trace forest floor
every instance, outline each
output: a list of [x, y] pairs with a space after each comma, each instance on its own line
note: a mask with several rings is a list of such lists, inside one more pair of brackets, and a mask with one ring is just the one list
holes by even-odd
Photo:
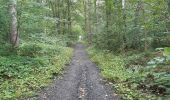
[[89, 59], [87, 54], [85, 50], [85, 48], [82, 44], [78, 43], [75, 47], [74, 54], [72, 60], [70, 64], [65, 71], [65, 72], [63, 75], [63, 76], [56, 78], [52, 84], [48, 87], [44, 89], [38, 94], [37, 99], [40, 100], [119, 100], [119, 97], [112, 91], [112, 87], [103, 80], [99, 73], [101, 73], [100, 72], [96, 65]]

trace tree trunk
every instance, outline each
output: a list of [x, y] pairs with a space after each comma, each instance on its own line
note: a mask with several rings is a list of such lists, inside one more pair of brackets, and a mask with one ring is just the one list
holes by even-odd
[[134, 37], [133, 41], [132, 46], [134, 49], [139, 49], [139, 45], [140, 47], [139, 43], [140, 45], [140, 39], [139, 32], [140, 34], [139, 29], [140, 25], [141, 26], [139, 22], [140, 22], [139, 19], [140, 19], [141, 5], [142, 4], [141, 1], [135, 1], [137, 2], [135, 12], [135, 13], [134, 17], [135, 15], [134, 20], [134, 24], [135, 32], [133, 37]]
[[72, 35], [71, 34], [71, 4], [70, 0], [68, 0], [67, 3], [68, 8], [67, 9], [68, 17], [67, 22], [68, 20], [68, 34]]
[[86, 0], [84, 0], [83, 4], [84, 2], [84, 10], [85, 22], [84, 20], [85, 24], [84, 22], [85, 26], [84, 29], [87, 34], [88, 32], [87, 19], [87, 4]]
[[98, 20], [97, 17], [97, 0], [94, 0], [94, 11], [95, 17], [94, 21], [95, 27], [95, 33], [99, 33], [96, 31], [98, 30], [97, 27]]
[[87, 0], [87, 12], [88, 18], [87, 22], [88, 28], [88, 34], [89, 38], [88, 36], [89, 40], [87, 41], [89, 41], [89, 45], [93, 44], [92, 43], [92, 10], [90, 9], [94, 8], [92, 6], [92, 1], [91, 0]]
[[61, 30], [62, 32], [61, 27], [61, 8], [60, 10], [61, 5], [61, 1], [59, 0], [58, 1], [56, 6], [57, 12], [56, 10], [57, 18], [57, 30], [58, 34], [61, 34]]
[[170, 0], [167, 0], [168, 7], [168, 11], [170, 15]]
[[125, 52], [126, 42], [126, 33], [125, 35], [126, 31], [126, 26], [127, 28], [126, 21], [126, 1], [124, 0], [122, 0], [122, 4], [123, 16], [123, 25], [124, 23], [123, 27], [124, 25], [123, 31], [123, 35], [122, 39], [123, 45], [122, 44], [123, 48], [122, 46], [122, 52]]
[[15, 0], [10, 0], [9, 8], [9, 12], [11, 17], [10, 30], [10, 40], [13, 47], [18, 47], [19, 45], [19, 35], [17, 29], [17, 10], [16, 9], [17, 5], [17, 1]]
[[[170, 0], [167, 0], [168, 10], [168, 20], [170, 20]], [[167, 32], [170, 32], [170, 21], [166, 23], [168, 24], [166, 25], [167, 27]]]

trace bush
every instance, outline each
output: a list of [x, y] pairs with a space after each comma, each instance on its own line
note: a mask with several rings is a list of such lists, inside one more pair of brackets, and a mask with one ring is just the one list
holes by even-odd
[[50, 79], [54, 76], [52, 75], [57, 75], [61, 72], [67, 62], [68, 64], [72, 55], [72, 49], [68, 48], [63, 48], [60, 54], [55, 55], [51, 56], [49, 55], [37, 57], [33, 57], [19, 56], [15, 55], [6, 57], [0, 57], [0, 85], [0, 99], [4, 100], [9, 99], [15, 99], [19, 97], [24, 96], [34, 95], [36, 90], [43, 86], [46, 86], [50, 81]]
[[0, 46], [0, 56], [4, 56], [17, 55], [17, 52], [18, 48], [13, 48], [11, 44], [7, 43], [6, 43]]
[[[126, 57], [128, 56], [121, 56], [123, 55], [116, 56], [108, 52], [107, 53], [93, 48], [88, 49], [88, 50], [92, 60], [93, 61], [97, 64], [98, 64], [101, 70], [101, 73], [104, 78], [113, 83], [115, 88], [120, 95], [125, 99], [132, 100], [136, 99], [147, 100], [153, 99], [155, 100], [159, 98], [169, 98], [170, 81], [168, 72], [163, 72], [156, 73], [150, 70], [148, 72], [146, 66], [145, 68], [141, 68], [135, 69], [138, 71], [132, 70], [136, 67], [142, 67], [144, 61], [145, 63], [149, 60], [144, 59], [149, 57], [150, 53], [146, 53], [136, 54]], [[161, 71], [159, 69], [155, 69], [154, 71], [158, 70]], [[129, 67], [131, 65], [133, 65], [133, 67]], [[161, 66], [161, 69], [163, 69], [163, 66]]]
[[[72, 49], [70, 48], [64, 47], [66, 41], [62, 41], [65, 43], [61, 44], [56, 42], [59, 40], [61, 41], [63, 40], [57, 39], [50, 37], [36, 37], [39, 39], [32, 40], [28, 42], [29, 41], [21, 41], [22, 43], [19, 48], [15, 49], [16, 52], [14, 52], [10, 45], [6, 44], [6, 46], [1, 46], [0, 53], [1, 51], [0, 60], [0, 100], [9, 100], [18, 98], [22, 96], [31, 96], [35, 94], [34, 91], [43, 87], [47, 85], [53, 77], [53, 75], [57, 75], [60, 74], [64, 67], [67, 62], [68, 64], [72, 55]], [[15, 53], [12, 55], [8, 53]]]
[[38, 54], [39, 54], [42, 49], [42, 47], [36, 43], [23, 43], [19, 48], [19, 53], [18, 51], [19, 55], [24, 56], [34, 57]]

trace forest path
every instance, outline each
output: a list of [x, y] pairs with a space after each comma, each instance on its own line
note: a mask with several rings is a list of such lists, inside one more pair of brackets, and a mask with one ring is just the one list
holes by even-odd
[[68, 67], [65, 74], [63, 74], [63, 77], [59, 79], [56, 79], [53, 84], [49, 87], [45, 89], [39, 94], [37, 99], [40, 100], [118, 100], [120, 99], [116, 96], [114, 96], [114, 94], [110, 86], [105, 84], [99, 74], [99, 71], [94, 63], [92, 63], [88, 57], [88, 56], [83, 45], [79, 43], [75, 46], [74, 55], [72, 59], [72, 61]]

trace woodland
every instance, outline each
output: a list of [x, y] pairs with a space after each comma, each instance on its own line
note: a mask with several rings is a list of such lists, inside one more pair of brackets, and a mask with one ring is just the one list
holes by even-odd
[[170, 0], [0, 0], [0, 78], [0, 100], [20, 100], [20, 98], [27, 96], [32, 96], [42, 88], [47, 86], [51, 83], [53, 78], [63, 73], [65, 65], [69, 64], [73, 55], [74, 47], [75, 43], [80, 43], [86, 46], [86, 50], [88, 53], [89, 57], [95, 64], [99, 66], [101, 76], [112, 84], [113, 90], [124, 100], [169, 100], [170, 96]]

